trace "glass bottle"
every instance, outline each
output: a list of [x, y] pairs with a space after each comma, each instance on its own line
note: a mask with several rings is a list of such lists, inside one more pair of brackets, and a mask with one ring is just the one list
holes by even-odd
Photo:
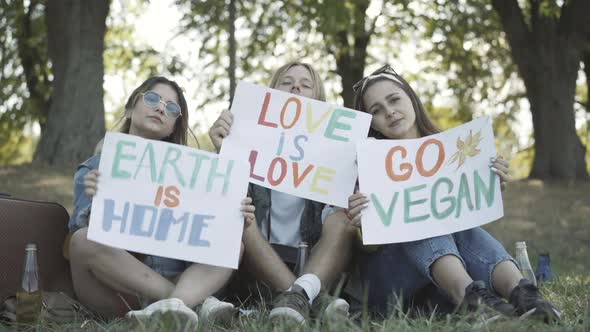
[[306, 263], [308, 255], [308, 246], [306, 242], [300, 242], [298, 246], [297, 258], [296, 263], [294, 270], [295, 276], [298, 277], [302, 275], [303, 273], [304, 267]]
[[519, 266], [521, 272], [525, 278], [535, 285], [537, 285], [535, 274], [530, 263], [526, 248], [526, 244], [523, 240], [515, 243], [516, 248], [516, 252], [515, 259]]
[[20, 287], [17, 292], [16, 318], [17, 324], [30, 325], [35, 324], [40, 317], [42, 305], [42, 292], [37, 259], [37, 248], [36, 244], [27, 244], [25, 251], [24, 270]]

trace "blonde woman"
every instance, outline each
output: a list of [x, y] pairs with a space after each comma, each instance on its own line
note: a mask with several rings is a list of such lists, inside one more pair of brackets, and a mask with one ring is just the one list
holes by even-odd
[[[270, 316], [271, 320], [283, 318], [302, 323], [311, 315], [315, 317], [328, 316], [348, 316], [349, 305], [345, 300], [328, 296], [322, 289], [328, 289], [333, 282], [342, 272], [348, 263], [351, 255], [353, 239], [356, 231], [344, 214], [334, 214], [322, 223], [322, 215], [323, 204], [283, 193], [251, 184], [249, 192], [256, 209], [257, 224], [246, 229], [243, 240], [245, 247], [243, 266], [260, 282], [270, 287], [272, 291], [281, 293], [274, 300]], [[298, 62], [290, 62], [279, 68], [272, 77], [269, 87], [325, 102], [325, 91], [323, 82], [315, 69], [309, 64]], [[219, 152], [223, 139], [232, 133], [233, 115], [228, 111], [223, 111], [210, 130], [210, 138]], [[303, 275], [297, 278], [291, 269], [289, 258], [301, 240], [307, 242], [312, 249], [311, 255], [304, 269]]]

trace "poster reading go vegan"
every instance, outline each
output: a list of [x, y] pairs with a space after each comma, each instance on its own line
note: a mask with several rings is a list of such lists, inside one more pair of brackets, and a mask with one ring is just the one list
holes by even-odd
[[136, 252], [237, 269], [243, 226], [243, 218], [240, 211], [241, 200], [246, 197], [248, 182], [248, 162], [220, 158], [215, 154], [175, 144], [145, 139], [131, 135], [109, 132], [105, 138], [99, 167], [100, 175], [97, 193], [93, 199], [88, 235], [89, 239], [107, 245]]
[[235, 93], [231, 111], [235, 117], [229, 136], [224, 139], [220, 153], [221, 156], [239, 160], [243, 159], [250, 161], [250, 182], [275, 190], [301, 197], [341, 207], [348, 207], [348, 196], [352, 194], [357, 175], [356, 160], [356, 142], [366, 137], [371, 119], [370, 115], [350, 109], [332, 105], [316, 100], [240, 81]]
[[490, 159], [496, 156], [491, 119], [484, 117], [441, 133], [417, 139], [407, 140], [364, 140], [358, 144], [359, 185], [361, 192], [365, 194], [370, 201], [362, 216], [363, 244], [377, 244], [407, 242], [452, 233], [482, 225], [503, 217], [503, 206], [498, 176], [489, 169]]

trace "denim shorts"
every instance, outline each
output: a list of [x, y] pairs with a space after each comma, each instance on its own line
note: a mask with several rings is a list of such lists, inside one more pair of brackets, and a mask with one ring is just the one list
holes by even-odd
[[164, 277], [171, 280], [173, 279], [185, 271], [193, 263], [176, 259], [150, 255], [146, 255], [143, 262], [150, 268]]
[[447, 235], [439, 236], [417, 241], [384, 245], [376, 252], [365, 255], [361, 261], [361, 276], [368, 289], [368, 304], [370, 309], [383, 313], [400, 300], [408, 302], [420, 290], [435, 283], [431, 274], [431, 266], [439, 258], [446, 255], [454, 255], [460, 260], [473, 280], [483, 280], [489, 289], [493, 290], [492, 283], [492, 273], [496, 265], [504, 261], [511, 261], [517, 264], [501, 244], [482, 228], [479, 227]]

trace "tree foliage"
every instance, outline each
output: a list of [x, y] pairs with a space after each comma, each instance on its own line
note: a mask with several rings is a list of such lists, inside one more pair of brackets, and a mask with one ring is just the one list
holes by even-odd
[[451, 90], [457, 104], [451, 112], [460, 121], [469, 121], [472, 117], [487, 114], [496, 117], [496, 122], [505, 127], [501, 131], [511, 137], [515, 137], [510, 128], [515, 125], [519, 99], [524, 97], [524, 90], [515, 74], [516, 68], [510, 57], [510, 51], [506, 41], [501, 34], [502, 28], [497, 15], [493, 11], [491, 4], [485, 1], [471, 0], [460, 1], [420, 1], [409, 7], [408, 11], [420, 28], [423, 37], [430, 41], [430, 46], [420, 59], [430, 64], [425, 71], [444, 77], [443, 83], [438, 86], [439, 90]]
[[[273, 70], [288, 60], [301, 60], [313, 63], [327, 83], [330, 100], [352, 106], [352, 84], [362, 77], [367, 66], [401, 57], [406, 41], [422, 45], [420, 58], [424, 71], [410, 74], [403, 68], [399, 71], [411, 81], [435, 121], [445, 129], [471, 119], [473, 115], [493, 115], [500, 154], [519, 153], [527, 158], [534, 156], [537, 165], [533, 175], [543, 177], [571, 177], [572, 171], [552, 169], [558, 161], [577, 157], [590, 136], [590, 17], [587, 0], [489, 0], [414, 0], [257, 0], [201, 0], [197, 1], [175, 0], [183, 16], [178, 34], [194, 36], [192, 58], [198, 58], [196, 67], [172, 52], [159, 52], [136, 40], [134, 22], [150, 3], [143, 0], [117, 0], [122, 8], [108, 17], [103, 56], [106, 76], [119, 76], [127, 87], [133, 87], [148, 76], [170, 74], [201, 82], [198, 91], [205, 96], [198, 107], [229, 101], [236, 80], [245, 79], [266, 85]], [[21, 161], [34, 142], [32, 132], [45, 132], [51, 101], [53, 75], [47, 52], [47, 32], [44, 12], [47, 1], [0, 0], [0, 99], [0, 163]], [[534, 150], [520, 132], [521, 110], [527, 106], [528, 101], [534, 123]], [[556, 134], [565, 138], [563, 144], [577, 148], [563, 156], [559, 147], [549, 147]], [[588, 122], [576, 133], [573, 114], [586, 111]], [[432, 100], [441, 95], [453, 98], [452, 106], [435, 106]], [[582, 62], [586, 86], [575, 88], [575, 81]], [[548, 116], [555, 117], [548, 123], [564, 130], [547, 133], [547, 124], [539, 125]], [[547, 113], [542, 104], [557, 104], [560, 112]], [[550, 93], [538, 82], [558, 82]], [[114, 100], [110, 103], [120, 112], [124, 100]], [[585, 47], [573, 42], [585, 38]], [[570, 166], [580, 175], [579, 166]]]
[[[0, 19], [0, 65], [0, 164], [30, 162], [40, 135], [44, 134], [52, 93], [53, 70], [48, 59], [47, 31], [45, 11], [46, 1], [12, 1], [0, 0], [0, 10], [3, 14]], [[162, 55], [136, 38], [134, 23], [147, 7], [148, 2], [139, 0], [115, 0], [117, 10], [108, 17], [108, 28], [104, 40], [105, 44], [104, 57], [105, 74], [121, 79], [124, 87], [137, 85], [149, 76], [178, 72], [182, 65], [172, 56]], [[123, 109], [124, 99], [107, 101], [111, 108], [107, 118], [109, 129], [114, 124], [114, 119]], [[125, 91], [127, 96], [131, 91]]]
[[[184, 74], [193, 77], [198, 77], [207, 82], [202, 88], [208, 92], [198, 108], [208, 104], [229, 100], [231, 88], [230, 78], [233, 74], [237, 80], [247, 77], [262, 84], [268, 81], [272, 67], [265, 59], [284, 56], [279, 46], [280, 42], [284, 36], [284, 21], [288, 19], [287, 15], [281, 10], [282, 6], [280, 1], [265, 0], [257, 1], [241, 1], [237, 0], [225, 1], [206, 0], [200, 1], [189, 1], [177, 0], [176, 2], [184, 17], [180, 23], [182, 33], [194, 32], [193, 44], [199, 59], [197, 68], [187, 68]], [[235, 36], [235, 54], [231, 57], [231, 25], [239, 32]], [[231, 14], [230, 5], [235, 7], [235, 22]], [[235, 71], [230, 68], [233, 60], [235, 63]]]
[[42, 132], [45, 126], [50, 98], [52, 92], [51, 87], [52, 76], [47, 53], [47, 39], [44, 15], [45, 1], [30, 1], [26, 3], [22, 0], [11, 1], [0, 0], [0, 10], [3, 14], [0, 19], [0, 83], [0, 163], [14, 163], [28, 160], [32, 142], [30, 137], [34, 128], [33, 124], [38, 123]]
[[[586, 30], [580, 28], [590, 20], [588, 2], [576, 0], [562, 2], [549, 0], [508, 1], [498, 0], [487, 2], [473, 0], [439, 1], [423, 1], [414, 6], [414, 17], [422, 18], [426, 28], [424, 35], [432, 41], [432, 48], [428, 57], [435, 61], [434, 70], [440, 73], [447, 73], [448, 87], [464, 100], [458, 110], [467, 115], [474, 104], [496, 110], [495, 114], [506, 114], [505, 118], [515, 125], [522, 97], [526, 97], [531, 107], [535, 142], [535, 157], [531, 176], [543, 178], [570, 178], [587, 176], [586, 166], [583, 162], [584, 150], [575, 131], [573, 108], [576, 76], [582, 60], [578, 53], [581, 48], [579, 40]], [[560, 148], [554, 144], [556, 135], [565, 138], [567, 149]]]
[[301, 33], [319, 33], [322, 37], [318, 42], [319, 49], [333, 57], [336, 64], [335, 72], [340, 76], [342, 86], [341, 95], [344, 105], [348, 107], [353, 107], [353, 99], [352, 86], [363, 77], [368, 54], [368, 48], [371, 38], [375, 37], [377, 25], [377, 21], [382, 13], [385, 3], [382, 4], [378, 14], [370, 18], [366, 15], [371, 2], [370, 0], [353, 0], [349, 1], [327, 0], [323, 1], [301, 0], [286, 3], [294, 12], [299, 11], [300, 15], [292, 21], [293, 27]]
[[[244, 1], [236, 1], [236, 29], [240, 31], [237, 37], [237, 78], [242, 79], [247, 77], [251, 80], [267, 82], [272, 71], [280, 65], [277, 61], [301, 60], [313, 63], [325, 79], [339, 77], [343, 88], [339, 93], [345, 106], [352, 106], [352, 85], [363, 77], [365, 66], [370, 56], [368, 51], [371, 38], [389, 33], [388, 38], [396, 41], [401, 38], [398, 27], [405, 22], [403, 15], [398, 14], [400, 8], [407, 5], [407, 1], [335, 0], [314, 1], [306, 0], [288, 0], [276, 1], [263, 0], [254, 2]], [[185, 31], [194, 30], [202, 40], [200, 44], [199, 53], [204, 62], [204, 68], [228, 68], [228, 29], [230, 20], [227, 8], [229, 3], [209, 0], [195, 2], [178, 0], [177, 4], [185, 14], [182, 24]], [[227, 72], [218, 70], [209, 74], [213, 92], [204, 103], [224, 99], [228, 90], [226, 82]], [[376, 14], [369, 15], [368, 9], [372, 5], [377, 8]], [[380, 18], [383, 24], [377, 24]]]
[[[107, 30], [104, 38], [105, 46], [103, 58], [105, 75], [120, 79], [125, 90], [122, 93], [122, 99], [115, 99], [107, 101], [111, 109], [107, 109], [107, 128], [112, 128], [122, 115], [127, 96], [131, 95], [132, 89], [149, 77], [158, 75], [159, 76], [179, 72], [177, 68], [182, 67], [174, 57], [170, 57], [166, 54], [161, 54], [137, 38], [134, 24], [148, 7], [148, 2], [141, 0], [120, 0], [112, 4], [107, 21]], [[104, 97], [113, 98], [108, 95]]]

